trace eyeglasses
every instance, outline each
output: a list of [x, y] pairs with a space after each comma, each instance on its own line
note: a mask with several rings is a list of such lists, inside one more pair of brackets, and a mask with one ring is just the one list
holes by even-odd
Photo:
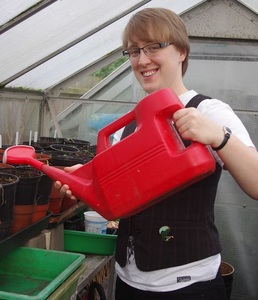
[[160, 49], [168, 46], [174, 44], [172, 43], [151, 43], [153, 44], [149, 44], [141, 48], [130, 48], [123, 51], [123, 56], [127, 57], [128, 58], [135, 58], [139, 57], [140, 53], [140, 52], [142, 49], [146, 56], [151, 57], [157, 53]]

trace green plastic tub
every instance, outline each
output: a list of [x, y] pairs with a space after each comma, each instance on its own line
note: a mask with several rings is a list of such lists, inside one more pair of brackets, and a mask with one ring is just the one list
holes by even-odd
[[19, 247], [6, 255], [0, 259], [0, 299], [7, 299], [14, 300], [19, 299], [38, 300], [45, 299], [63, 283], [83, 262], [86, 257], [82, 254], [65, 252], [61, 251], [24, 247]]
[[117, 236], [118, 235], [92, 233], [81, 231], [68, 230], [64, 230], [64, 247], [65, 251], [85, 253], [103, 255], [113, 255], [115, 251]]
[[73, 274], [69, 276], [69, 278], [56, 289], [47, 299], [48, 300], [70, 300], [72, 296], [74, 298], [76, 294], [76, 291], [78, 284], [79, 277], [85, 273], [87, 269], [86, 260]]

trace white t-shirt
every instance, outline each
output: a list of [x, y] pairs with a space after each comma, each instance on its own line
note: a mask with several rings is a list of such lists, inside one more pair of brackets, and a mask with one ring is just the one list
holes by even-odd
[[[196, 282], [211, 280], [215, 278], [219, 268], [221, 260], [220, 254], [219, 254], [194, 262], [185, 265], [147, 272], [141, 271], [137, 268], [133, 254], [130, 258], [129, 263], [123, 268], [116, 262], [116, 271], [118, 275], [123, 281], [129, 285], [142, 290], [166, 292], [183, 288]], [[217, 99], [208, 99], [203, 101], [198, 105], [198, 110], [211, 119], [222, 126], [226, 126], [231, 129], [233, 134], [237, 136], [244, 144], [251, 147], [255, 147], [246, 129], [240, 120], [233, 111], [230, 106]], [[182, 103], [185, 105], [198, 93], [192, 90], [185, 93], [179, 97]], [[123, 130], [123, 128], [115, 133], [113, 144], [120, 140]]]

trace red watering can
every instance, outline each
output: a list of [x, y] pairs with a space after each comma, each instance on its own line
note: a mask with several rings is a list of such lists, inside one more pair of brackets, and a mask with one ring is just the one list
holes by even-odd
[[[194, 142], [186, 148], [171, 122], [171, 118], [174, 112], [184, 107], [178, 98], [171, 89], [163, 89], [147, 96], [138, 103], [134, 109], [102, 129], [98, 134], [97, 149], [97, 155], [90, 161], [71, 173], [47, 165], [35, 159], [35, 152], [33, 147], [23, 145], [10, 147], [5, 150], [3, 161], [7, 163], [14, 164], [28, 164], [43, 172], [54, 180], [58, 180], [63, 184], [68, 184], [74, 195], [108, 220], [113, 220], [135, 214], [161, 200], [166, 196], [176, 192], [211, 174], [215, 169], [215, 161], [207, 147], [199, 143]], [[137, 125], [136, 131], [114, 145], [110, 144], [110, 136], [115, 132], [135, 120]]]

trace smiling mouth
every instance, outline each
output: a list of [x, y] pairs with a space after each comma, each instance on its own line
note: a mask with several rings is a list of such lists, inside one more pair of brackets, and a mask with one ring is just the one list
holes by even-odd
[[156, 70], [152, 70], [148, 71], [142, 72], [143, 77], [148, 77], [153, 75], [158, 71]]

